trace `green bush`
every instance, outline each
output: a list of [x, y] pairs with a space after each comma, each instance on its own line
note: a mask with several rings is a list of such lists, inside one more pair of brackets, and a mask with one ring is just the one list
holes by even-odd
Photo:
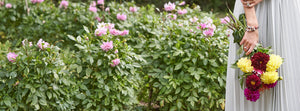
[[[60, 57], [60, 49], [57, 47], [52, 45], [48, 48], [45, 48], [42, 50], [35, 46], [28, 46], [28, 42], [24, 42], [27, 44], [25, 46], [19, 47], [14, 50], [10, 49], [10, 43], [6, 42], [5, 44], [1, 44], [1, 55], [0, 68], [1, 66], [0, 75], [0, 105], [1, 110], [61, 110], [74, 109], [75, 107], [74, 101], [72, 99], [73, 88], [75, 83], [70, 80], [70, 76], [66, 73], [65, 65], [63, 61]], [[12, 62], [8, 61], [8, 59], [4, 57], [10, 52], [14, 52], [19, 56]]]
[[[63, 64], [57, 65], [41, 65], [33, 61], [34, 66], [30, 68], [30, 72], [39, 74], [38, 68], [43, 67], [43, 70], [51, 70], [53, 76], [43, 76], [41, 77], [56, 84], [63, 91], [56, 92], [49, 89], [51, 93], [55, 92], [58, 98], [49, 98], [46, 93], [46, 98], [38, 96], [38, 100], [44, 101], [41, 103], [34, 104], [30, 101], [28, 102], [11, 95], [5, 95], [9, 99], [11, 103], [22, 103], [25, 108], [17, 106], [9, 107], [7, 101], [0, 97], [0, 106], [4, 105], [3, 109], [15, 108], [32, 110], [30, 109], [73, 110], [71, 109], [85, 110], [143, 110], [157, 108], [160, 110], [223, 110], [225, 98], [225, 82], [228, 46], [228, 31], [225, 25], [220, 23], [220, 19], [215, 14], [211, 13], [202, 12], [199, 5], [192, 8], [177, 5], [174, 11], [167, 12], [152, 5], [138, 7], [138, 11], [133, 13], [129, 11], [129, 7], [137, 6], [134, 2], [125, 2], [121, 4], [115, 2], [111, 2], [104, 5], [110, 8], [110, 12], [100, 11], [93, 13], [88, 10], [89, 4], [83, 3], [71, 3], [66, 10], [58, 8], [52, 2], [48, 1], [40, 4], [30, 4], [31, 10], [29, 14], [24, 10], [24, 3], [20, 2], [11, 9], [0, 7], [1, 12], [0, 29], [1, 43], [10, 40], [12, 45], [1, 45], [1, 57], [0, 72], [7, 74], [1, 80], [7, 90], [16, 92], [27, 89], [23, 87], [14, 90], [16, 86], [12, 86], [18, 79], [10, 80], [11, 72], [15, 72], [23, 74], [25, 70], [21, 68], [10, 69], [28, 57], [24, 53], [25, 49], [19, 47], [23, 39], [26, 38], [30, 41], [36, 41], [41, 38], [48, 42], [54, 47], [58, 46], [62, 48], [61, 50], [39, 50], [35, 47], [28, 48], [38, 57], [50, 58], [59, 60]], [[113, 36], [109, 29], [106, 34], [99, 36], [95, 36], [95, 30], [100, 27], [94, 17], [100, 17], [103, 23], [110, 23], [115, 24], [114, 28], [120, 30], [129, 30], [129, 34], [125, 36]], [[10, 63], [5, 56], [10, 51], [18, 52], [19, 56], [16, 63]], [[113, 49], [108, 51], [104, 51], [100, 48], [103, 42], [113, 41]], [[127, 19], [123, 21], [117, 19], [117, 14], [123, 14], [127, 15]], [[117, 58], [121, 60], [120, 64], [114, 67], [110, 66], [114, 63], [111, 61]], [[186, 9], [189, 13], [182, 15], [177, 14], [178, 9]], [[205, 35], [204, 32], [213, 30], [213, 35]], [[177, 16], [176, 20], [172, 20], [170, 14], [176, 14]], [[200, 23], [205, 23], [208, 28], [201, 28]], [[36, 93], [29, 88], [27, 94]], [[54, 75], [53, 70], [57, 71], [58, 79]], [[60, 101], [63, 105], [59, 105], [53, 101]], [[194, 22], [190, 21], [195, 17], [199, 19]], [[21, 86], [21, 81], [19, 80], [17, 87]], [[24, 82], [32, 84], [37, 81]], [[40, 62], [48, 59], [39, 59]], [[33, 81], [36, 78], [28, 78]], [[29, 67], [25, 63], [24, 67]], [[39, 84], [35, 88], [39, 89]], [[23, 98], [27, 99], [28, 95]], [[14, 81], [9, 83], [6, 81]], [[45, 100], [47, 104], [43, 104]]]

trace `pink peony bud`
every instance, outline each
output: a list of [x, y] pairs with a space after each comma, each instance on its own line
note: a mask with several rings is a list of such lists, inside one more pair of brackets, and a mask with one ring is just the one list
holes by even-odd
[[180, 15], [186, 14], [187, 12], [187, 10], [185, 9], [181, 9], [183, 10], [179, 10], [176, 12]]
[[117, 36], [121, 34], [121, 31], [120, 31], [116, 29], [110, 29], [109, 31], [111, 32], [109, 33], [115, 36]]
[[97, 12], [97, 8], [95, 7], [91, 6], [90, 5], [89, 10], [96, 13]]
[[225, 18], [221, 18], [221, 24], [228, 24], [226, 23], [230, 22], [230, 18], [228, 17], [223, 17]]
[[106, 10], [104, 11], [109, 12], [110, 10], [110, 8], [108, 7], [104, 9]]
[[15, 62], [16, 59], [18, 55], [13, 52], [9, 52], [7, 55], [7, 59], [12, 63]]
[[114, 50], [116, 51], [113, 53], [117, 54], [118, 52], [118, 50]]
[[101, 22], [101, 18], [99, 17], [95, 17], [95, 19], [99, 22]]
[[128, 30], [124, 30], [119, 34], [122, 36], [128, 35], [129, 33], [129, 31]]

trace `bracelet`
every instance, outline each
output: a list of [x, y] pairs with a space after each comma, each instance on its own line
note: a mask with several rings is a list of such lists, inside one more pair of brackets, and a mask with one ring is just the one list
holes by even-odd
[[258, 29], [260, 27], [256, 26], [257, 27], [253, 26], [247, 26], [246, 32], [247, 31], [248, 32], [252, 32]]

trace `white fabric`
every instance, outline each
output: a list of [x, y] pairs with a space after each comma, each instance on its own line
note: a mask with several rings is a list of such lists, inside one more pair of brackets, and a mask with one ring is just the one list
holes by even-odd
[[[225, 110], [228, 111], [300, 111], [300, 85], [297, 83], [300, 83], [300, 0], [265, 0], [256, 6], [256, 12], [260, 28], [259, 29], [259, 34], [260, 42], [266, 47], [271, 45], [275, 54], [279, 55], [284, 58], [284, 62], [279, 71], [279, 75], [283, 77], [284, 80], [280, 81], [275, 88], [268, 90], [263, 93], [258, 101], [254, 102], [249, 101], [245, 99], [244, 92], [239, 85], [238, 75], [243, 74], [238, 69], [234, 69], [229, 67], [240, 57], [236, 55], [236, 51], [238, 47], [236, 44], [233, 44], [233, 37], [230, 37], [230, 44], [228, 62], [227, 78], [226, 87], [226, 101]], [[235, 16], [237, 16], [243, 12], [243, 7], [240, 0], [236, 0], [234, 12]]]

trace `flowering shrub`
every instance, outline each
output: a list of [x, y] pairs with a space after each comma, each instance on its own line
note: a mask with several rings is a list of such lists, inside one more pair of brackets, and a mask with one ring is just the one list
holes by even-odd
[[[87, 33], [82, 36], [78, 36], [77, 38], [70, 36], [68, 37], [76, 42], [75, 46], [80, 50], [78, 52], [74, 53], [74, 57], [70, 66], [72, 75], [76, 75], [76, 80], [78, 91], [79, 92], [76, 96], [77, 100], [76, 105], [76, 109], [81, 109], [88, 110], [92, 109], [97, 110], [129, 110], [135, 107], [139, 102], [137, 98], [137, 92], [141, 84], [141, 79], [139, 73], [137, 72], [137, 68], [141, 67], [139, 63], [144, 60], [139, 56], [134, 53], [132, 48], [126, 44], [126, 40], [122, 36], [110, 34], [100, 36], [96, 36], [92, 33], [85, 27]], [[112, 26], [113, 24], [102, 23], [98, 25], [102, 28]]]
[[27, 45], [30, 43], [25, 41], [23, 46], [21, 46], [13, 50], [9, 49], [11, 46], [9, 42], [1, 46], [1, 56], [7, 55], [7, 59], [1, 58], [0, 65], [0, 79], [1, 83], [0, 92], [0, 101], [1, 109], [12, 110], [61, 110], [74, 109], [75, 104], [71, 97], [75, 83], [70, 80], [70, 76], [66, 73], [65, 65], [63, 61], [60, 57], [60, 48], [49, 44], [48, 47], [43, 47], [43, 50], [36, 45], [32, 46]]

